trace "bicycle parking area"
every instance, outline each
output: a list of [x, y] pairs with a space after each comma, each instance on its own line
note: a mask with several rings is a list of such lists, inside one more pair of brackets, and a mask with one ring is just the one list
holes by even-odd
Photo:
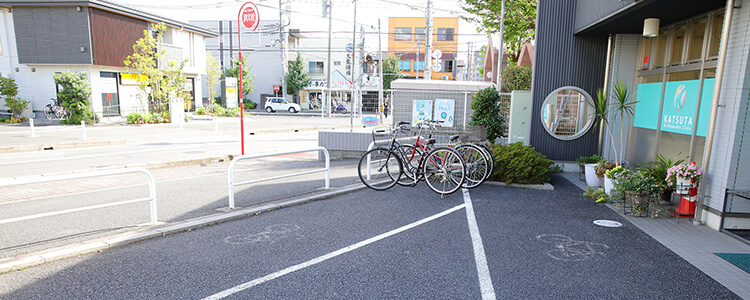
[[[8, 295], [15, 298], [51, 290], [71, 294], [82, 290], [110, 294], [165, 296], [176, 298], [201, 298], [223, 294], [232, 298], [427, 298], [479, 299], [484, 295], [481, 283], [486, 273], [496, 298], [698, 298], [732, 297], [724, 288], [643, 233], [605, 206], [591, 206], [570, 183], [556, 177], [554, 191], [528, 190], [484, 185], [469, 191], [469, 201], [461, 191], [441, 199], [422, 183], [415, 188], [398, 187], [382, 192], [367, 189], [325, 200], [263, 213], [256, 216], [143, 242], [66, 262], [53, 263], [22, 271], [39, 272], [58, 270], [54, 274], [21, 287]], [[486, 259], [486, 270], [480, 270], [467, 207], [471, 203]], [[618, 228], [598, 227], [591, 222], [598, 218], [611, 219], [626, 224]], [[567, 260], [554, 253], [559, 250], [582, 253]], [[679, 285], [688, 279], [694, 284], [692, 289], [684, 289]], [[85, 284], [85, 288], [64, 285], [72, 280]], [[17, 278], [11, 273], [0, 276], [6, 282]], [[106, 284], [115, 275], [119, 284]], [[549, 243], [548, 238], [566, 243]]]

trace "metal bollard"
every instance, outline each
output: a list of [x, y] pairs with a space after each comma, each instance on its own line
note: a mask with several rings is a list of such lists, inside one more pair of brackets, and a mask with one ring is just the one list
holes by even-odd
[[29, 118], [30, 129], [31, 133], [30, 137], [36, 137], [35, 132], [34, 124], [34, 120], [33, 118]]
[[86, 140], [87, 139], [86, 135], [85, 122], [84, 120], [81, 121], [82, 135], [82, 140]]

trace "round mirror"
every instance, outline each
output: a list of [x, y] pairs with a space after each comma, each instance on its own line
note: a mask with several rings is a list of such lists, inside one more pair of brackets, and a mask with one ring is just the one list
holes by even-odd
[[563, 140], [572, 140], [578, 138], [587, 132], [593, 124], [594, 118], [594, 107], [592, 106], [593, 100], [591, 96], [583, 90], [577, 87], [569, 86], [565, 86], [557, 89], [548, 95], [543, 103], [540, 114], [543, 126], [549, 134], [558, 139]]

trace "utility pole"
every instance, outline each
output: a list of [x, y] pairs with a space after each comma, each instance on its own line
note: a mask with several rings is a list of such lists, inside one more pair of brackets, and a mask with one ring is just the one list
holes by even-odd
[[426, 43], [425, 60], [424, 80], [431, 80], [432, 74], [432, 35], [433, 28], [432, 11], [432, 0], [427, 0], [427, 17], [425, 21], [426, 23], [426, 32], [427, 36]]
[[502, 85], [502, 81], [501, 83], [502, 77], [502, 70], [501, 70], [504, 51], [504, 26], [505, 4], [505, 0], [501, 0], [500, 28], [499, 33], [498, 56], [496, 72], [496, 79], [497, 89], [501, 91]]
[[[381, 106], [385, 111], [385, 103], [383, 97], [383, 62], [384, 60], [382, 52], [381, 37], [381, 23], [379, 18], [378, 20], [378, 54], [379, 60], [378, 64], [379, 70], [379, 75], [378, 106], [378, 111]], [[381, 124], [383, 121], [383, 111], [379, 111], [378, 114], [381, 120]]]
[[[325, 102], [325, 106], [321, 98], [321, 123], [326, 110], [330, 115], [331, 109], [330, 110], [331, 102], [331, 80], [332, 66], [331, 61], [332, 57], [331, 53], [332, 43], [332, 0], [327, 0], [327, 14], [329, 21], [328, 43], [327, 66], [327, 83], [326, 88], [327, 94]], [[324, 107], [329, 108], [324, 110]], [[322, 123], [321, 126], [322, 129]]]
[[473, 55], [472, 50], [473, 44], [469, 41], [468, 47], [467, 64], [466, 81], [472, 81], [472, 65]]
[[[353, 0], [354, 5], [353, 24], [353, 28], [352, 51], [352, 57], [351, 62], [352, 66], [351, 68], [352, 72], [351, 77], [351, 82], [353, 90], [353, 95], [352, 99], [355, 104], [357, 100], [357, 91], [358, 93], [357, 87], [355, 83], [355, 75], [356, 70], [355, 66], [356, 62], [355, 58], [356, 48], [356, 20], [357, 4], [356, 0]], [[350, 121], [350, 132], [354, 131], [353, 130], [353, 117]], [[354, 115], [354, 112], [350, 112], [350, 114]]]
[[285, 31], [285, 25], [283, 21], [283, 15], [285, 11], [282, 6], [285, 3], [281, 2], [284, 0], [279, 0], [280, 15], [279, 20], [280, 20], [279, 27], [279, 31], [281, 50], [282, 77], [282, 95], [281, 93], [282, 98], [286, 99], [287, 85], [286, 86], [287, 64], [287, 57], [286, 53], [287, 49], [286, 45], [287, 41], [284, 33]]

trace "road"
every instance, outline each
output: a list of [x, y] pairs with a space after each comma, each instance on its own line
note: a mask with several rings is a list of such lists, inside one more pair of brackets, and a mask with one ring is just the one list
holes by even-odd
[[[594, 205], [580, 195], [580, 190], [557, 176], [553, 181], [556, 191], [528, 190], [485, 185], [465, 193], [459, 192], [442, 199], [421, 184], [414, 188], [399, 187], [383, 192], [365, 190], [303, 205], [263, 213], [250, 217], [129, 245], [96, 254], [85, 255], [0, 275], [0, 293], [3, 299], [32, 299], [41, 296], [48, 299], [95, 298], [120, 299], [144, 298], [153, 299], [436, 299], [739, 299], [734, 294], [639, 230], [607, 207]], [[621, 228], [596, 227], [591, 220], [608, 219], [624, 223]]]

